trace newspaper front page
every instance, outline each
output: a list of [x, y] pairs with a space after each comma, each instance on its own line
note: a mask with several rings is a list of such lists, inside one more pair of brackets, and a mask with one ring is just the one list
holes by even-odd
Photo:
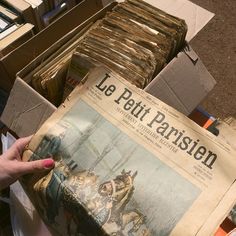
[[[55, 168], [45, 175], [28, 175], [21, 181], [39, 213], [52, 232], [58, 235], [125, 235], [129, 236], [168, 235], [212, 235], [220, 222], [224, 217], [224, 213], [217, 208], [229, 211], [234, 202], [235, 186], [233, 185], [236, 175], [236, 167], [235, 154], [232, 149], [207, 131], [198, 126], [182, 114], [150, 95], [127, 82], [123, 78], [104, 68], [100, 67], [91, 71], [82, 85], [78, 86], [60, 107], [39, 130], [32, 140], [24, 154], [24, 160], [32, 160], [45, 158], [52, 156], [56, 162]], [[225, 209], [226, 204], [230, 209]]]

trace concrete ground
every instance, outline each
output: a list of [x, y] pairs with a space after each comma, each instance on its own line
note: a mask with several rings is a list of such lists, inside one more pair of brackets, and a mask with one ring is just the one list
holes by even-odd
[[215, 17], [205, 26], [191, 42], [190, 44], [200, 57], [207, 68], [217, 82], [217, 84], [214, 89], [201, 105], [208, 112], [216, 117], [223, 118], [230, 116], [234, 116], [236, 119], [236, 0], [191, 0], [191, 1], [208, 10], [215, 13]]

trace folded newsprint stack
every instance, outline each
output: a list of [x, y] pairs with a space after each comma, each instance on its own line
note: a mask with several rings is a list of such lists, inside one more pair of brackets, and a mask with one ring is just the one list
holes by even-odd
[[187, 26], [184, 20], [178, 18], [168, 14], [141, 0], [126, 0], [118, 5], [101, 20], [97, 27], [90, 31], [78, 46], [74, 57], [82, 55], [85, 55], [96, 61], [100, 62], [122, 76], [125, 76], [126, 79], [140, 88], [144, 88], [162, 69], [183, 47], [187, 30]]
[[187, 26], [184, 20], [171, 15], [141, 0], [127, 0], [116, 5], [111, 12], [108, 12], [105, 17], [98, 21], [96, 26], [91, 29], [81, 41], [73, 55], [66, 79], [64, 97], [66, 97], [72, 90], [75, 84], [79, 82], [78, 71], [83, 74], [97, 63], [102, 64], [126, 79], [133, 84], [140, 88], [145, 88], [152, 80], [177, 54], [184, 46], [187, 30]]
[[229, 146], [207, 131], [198, 126], [186, 117], [172, 108], [126, 81], [118, 75], [102, 67], [98, 67], [90, 71], [83, 84], [79, 85], [53, 115], [46, 122], [35, 135], [24, 153], [23, 160], [28, 161], [46, 158], [52, 156], [56, 162], [55, 168], [49, 172], [35, 175], [27, 175], [21, 181], [30, 198], [44, 221], [54, 235], [82, 235], [86, 236], [107, 235], [147, 236], [152, 235], [200, 235], [204, 236], [212, 235], [235, 203], [236, 189], [234, 182], [236, 177], [236, 154]]

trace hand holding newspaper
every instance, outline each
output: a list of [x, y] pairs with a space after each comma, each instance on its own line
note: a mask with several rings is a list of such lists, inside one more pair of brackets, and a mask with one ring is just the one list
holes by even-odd
[[32, 140], [24, 154], [23, 160], [28, 161], [52, 156], [56, 162], [55, 168], [46, 175], [27, 175], [21, 182], [39, 213], [52, 232], [58, 235], [126, 235], [130, 236], [159, 235], [212, 235], [234, 204], [236, 193], [235, 183], [236, 171], [235, 151], [207, 131], [198, 126], [182, 114], [150, 95], [132, 85], [116, 74], [104, 68], [100, 67], [91, 71], [81, 85], [77, 87], [67, 99], [39, 130]]

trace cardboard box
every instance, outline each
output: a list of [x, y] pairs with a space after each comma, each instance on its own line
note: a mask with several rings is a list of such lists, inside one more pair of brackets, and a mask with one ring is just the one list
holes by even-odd
[[[145, 89], [146, 91], [159, 98], [168, 104], [185, 114], [189, 114], [201, 101], [214, 86], [215, 82], [213, 78], [206, 69], [198, 57], [191, 48], [187, 50], [179, 53], [161, 72]], [[47, 118], [56, 108], [50, 103], [37, 93], [29, 86], [31, 78], [30, 72], [46, 58], [51, 54], [65, 42], [70, 34], [77, 32], [90, 22], [103, 17], [108, 10], [112, 8], [114, 3], [107, 6], [74, 30], [53, 45], [29, 64], [20, 72], [11, 93], [6, 107], [1, 118], [3, 122], [19, 136], [25, 136], [34, 133]], [[181, 5], [176, 9], [182, 9], [179, 14], [182, 12], [183, 16], [177, 15], [180, 17], [185, 19], [185, 14], [188, 19], [186, 22], [190, 28], [189, 30], [188, 39], [192, 39], [200, 29], [209, 21], [213, 14], [186, 0], [180, 0]], [[198, 20], [199, 12], [205, 16]], [[198, 22], [197, 27], [191, 28], [194, 25], [193, 22]], [[35, 97], [30, 102], [28, 101], [30, 97]], [[47, 111], [45, 115], [41, 115], [43, 111]], [[156, 3], [156, 1], [149, 0], [148, 2]], [[171, 0], [167, 1], [174, 3], [177, 1]], [[187, 17], [190, 16], [196, 16], [196, 18]], [[164, 4], [165, 1], [159, 1]]]
[[47, 49], [53, 44], [65, 35], [92, 15], [100, 9], [102, 8], [102, 4], [101, 0], [84, 0], [56, 21], [25, 43], [2, 58], [0, 60], [0, 88], [8, 92], [12, 87], [14, 83], [16, 77], [16, 73], [18, 72], [39, 55]]
[[189, 115], [206, 96], [213, 88], [216, 83], [214, 79], [207, 70], [200, 59], [190, 46], [188, 51], [180, 52], [158, 75], [144, 90], [163, 101], [167, 104], [186, 115]]

